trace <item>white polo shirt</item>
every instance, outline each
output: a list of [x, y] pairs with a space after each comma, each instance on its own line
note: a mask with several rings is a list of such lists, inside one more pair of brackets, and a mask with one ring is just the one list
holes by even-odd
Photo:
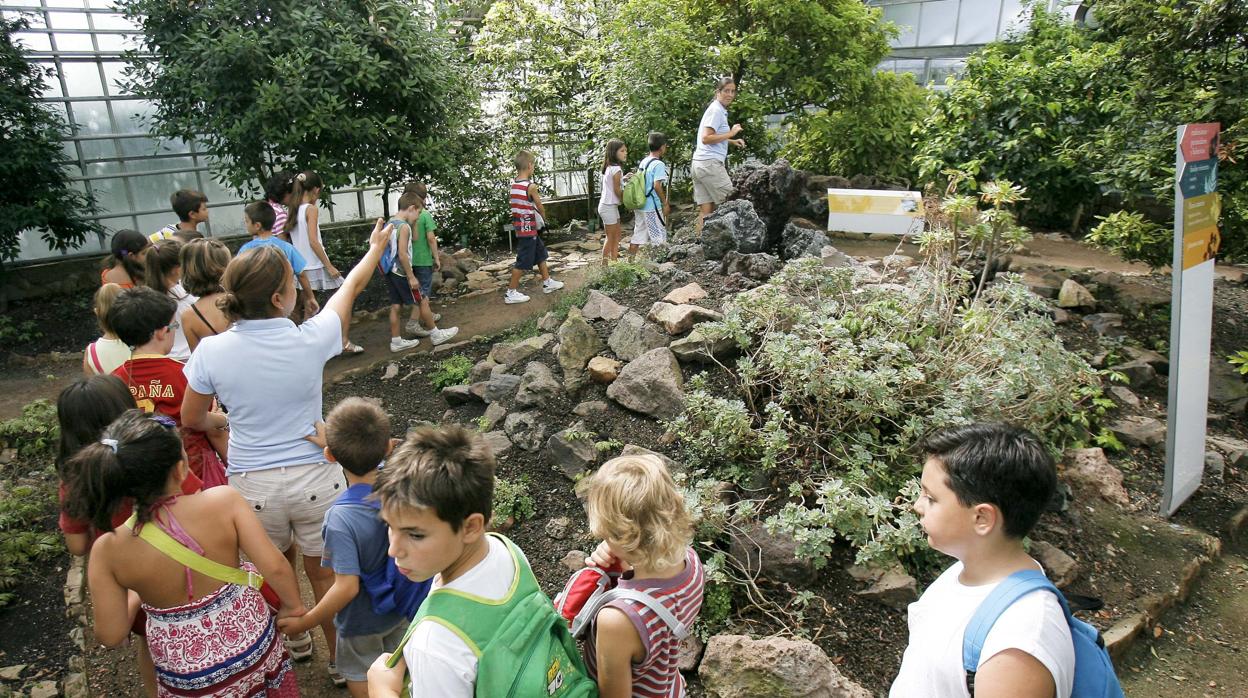
[[322, 312], [297, 327], [288, 317], [237, 321], [229, 331], [203, 339], [184, 369], [189, 387], [200, 394], [215, 394], [230, 413], [229, 469], [229, 474], [324, 462], [322, 449], [303, 438], [315, 432], [315, 423], [322, 419], [322, 375], [325, 362], [342, 351], [341, 319], [335, 312]]
[[728, 155], [728, 144], [727, 140], [712, 144], [704, 144], [703, 139], [706, 129], [710, 128], [717, 134], [726, 134], [730, 130], [726, 108], [717, 99], [713, 99], [705, 111], [699, 125], [696, 140], [696, 147], [691, 160], [717, 160], [722, 162], [726, 160]]

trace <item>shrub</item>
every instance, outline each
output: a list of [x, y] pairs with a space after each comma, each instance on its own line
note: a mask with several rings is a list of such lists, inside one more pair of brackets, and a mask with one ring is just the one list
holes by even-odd
[[650, 277], [650, 272], [644, 265], [634, 262], [619, 260], [613, 262], [599, 272], [587, 285], [591, 288], [597, 289], [609, 294], [621, 291], [631, 287], [640, 282], [646, 280]]
[[1103, 217], [1097, 217], [1100, 222], [1090, 233], [1087, 240], [1097, 246], [1116, 252], [1128, 260], [1144, 262], [1155, 268], [1168, 264], [1173, 260], [1172, 232], [1138, 213], [1119, 211]]
[[8, 591], [30, 577], [30, 566], [35, 562], [63, 554], [64, 548], [60, 535], [54, 531], [47, 531], [45, 523], [55, 501], [55, 490], [48, 481], [37, 485], [16, 485], [0, 499], [0, 607], [4, 607], [14, 599], [14, 594]]
[[19, 454], [29, 457], [41, 455], [51, 455], [59, 439], [59, 424], [57, 419], [55, 406], [45, 399], [39, 399], [23, 406], [21, 416], [0, 422], [0, 446], [17, 449]]
[[435, 368], [430, 377], [431, 382], [436, 389], [465, 384], [468, 380], [473, 364], [467, 356], [457, 355], [440, 361], [435, 364]]
[[495, 480], [493, 507], [492, 525], [496, 527], [511, 517], [514, 523], [519, 523], [532, 517], [536, 512], [535, 503], [530, 493], [531, 481], [527, 476], [522, 476], [517, 480], [510, 480], [500, 477]]

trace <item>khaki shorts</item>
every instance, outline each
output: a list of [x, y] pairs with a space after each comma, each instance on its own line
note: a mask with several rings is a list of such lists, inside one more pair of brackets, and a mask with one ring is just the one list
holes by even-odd
[[259, 519], [266, 533], [275, 546], [282, 551], [288, 550], [292, 542], [298, 545], [301, 555], [319, 558], [323, 553], [322, 526], [326, 512], [340, 494], [347, 489], [341, 466], [335, 463], [318, 463], [253, 471], [228, 475], [229, 484], [243, 496]]
[[733, 186], [726, 170], [725, 163], [719, 160], [693, 160], [692, 165], [692, 175], [695, 203], [699, 205], [707, 203], [713, 203], [717, 205], [724, 202], [733, 190]]
[[[408, 622], [401, 622], [391, 629], [383, 633], [368, 635], [337, 637], [337, 648], [336, 665], [339, 671], [347, 681], [363, 682], [367, 681], [367, 671], [372, 664], [381, 654], [395, 651], [407, 630]], [[358, 593], [368, 593], [362, 587]], [[385, 564], [391, 564], [388, 559]]]

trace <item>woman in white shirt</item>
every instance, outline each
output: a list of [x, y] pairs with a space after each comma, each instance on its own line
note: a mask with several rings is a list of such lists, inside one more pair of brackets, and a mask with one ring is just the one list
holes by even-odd
[[619, 208], [622, 198], [622, 167], [628, 156], [627, 148], [623, 141], [618, 139], [610, 139], [607, 144], [601, 177], [601, 193], [598, 212], [604, 226], [605, 235], [603, 251], [603, 265], [608, 264], [612, 261], [618, 259], [621, 231]]
[[708, 106], [700, 122], [696, 136], [696, 146], [692, 159], [691, 171], [694, 188], [694, 201], [700, 207], [696, 227], [697, 235], [701, 235], [704, 218], [726, 199], [733, 187], [726, 169], [729, 142], [738, 147], [745, 147], [744, 139], [735, 138], [742, 130], [741, 124], [728, 125], [727, 107], [733, 102], [737, 93], [737, 87], [732, 77], [720, 77], [715, 84], [715, 98]]

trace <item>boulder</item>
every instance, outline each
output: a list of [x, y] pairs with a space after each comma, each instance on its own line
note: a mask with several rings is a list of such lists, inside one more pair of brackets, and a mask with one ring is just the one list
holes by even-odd
[[884, 571], [876, 578], [868, 588], [855, 592], [855, 594], [880, 604], [899, 610], [906, 610], [909, 604], [919, 599], [918, 582], [905, 571], [899, 563]]
[[675, 340], [668, 346], [680, 362], [710, 362], [713, 358], [721, 360], [734, 354], [737, 349], [735, 341], [728, 337], [715, 340], [708, 339], [703, 333], [701, 329], [696, 327], [686, 337]]
[[1123, 386], [1114, 385], [1109, 388], [1109, 392], [1112, 398], [1120, 404], [1136, 408], [1140, 406], [1141, 402], [1136, 394], [1129, 389]]
[[1169, 359], [1168, 357], [1150, 349], [1132, 346], [1125, 346], [1123, 349], [1124, 353], [1131, 359], [1135, 361], [1141, 361], [1150, 365], [1160, 374], [1168, 374], [1169, 368]]
[[561, 540], [567, 537], [570, 528], [572, 524], [571, 520], [567, 517], [560, 516], [550, 519], [545, 526], [545, 532], [548, 537], [557, 540]]
[[511, 450], [512, 446], [512, 442], [504, 431], [496, 431], [485, 432], [481, 437], [490, 448], [496, 458], [501, 457]]
[[623, 362], [605, 357], [601, 356], [596, 356], [589, 361], [587, 368], [590, 380], [599, 384], [609, 384], [615, 380], [618, 376], [619, 370], [623, 366]]
[[1237, 468], [1243, 468], [1248, 467], [1248, 442], [1238, 439], [1222, 436], [1207, 436], [1207, 445], [1216, 448], [1226, 455], [1226, 463]]
[[533, 411], [509, 413], [504, 421], [504, 430], [506, 434], [515, 445], [524, 450], [533, 452], [541, 448], [546, 439], [547, 428], [539, 412]]
[[497, 288], [499, 284], [490, 273], [478, 270], [470, 273], [466, 275], [466, 282], [468, 290], [483, 290]]
[[1157, 373], [1151, 364], [1141, 361], [1131, 361], [1111, 367], [1111, 370], [1123, 373], [1128, 379], [1129, 385], [1136, 388], [1146, 386], [1155, 381]]
[[705, 644], [696, 633], [690, 633], [681, 642], [678, 650], [677, 661], [677, 666], [680, 671], [688, 672], [693, 671], [697, 668], [705, 649]]
[[798, 556], [797, 551], [797, 541], [789, 534], [782, 532], [771, 533], [761, 522], [754, 522], [735, 528], [731, 536], [729, 554], [743, 570], [763, 576], [774, 581], [805, 583], [813, 580], [817, 572], [810, 556]]
[[1078, 563], [1069, 555], [1052, 544], [1042, 541], [1032, 541], [1029, 553], [1041, 564], [1050, 580], [1059, 588], [1066, 588], [1078, 578], [1079, 572]]
[[839, 178], [820, 177], [792, 167], [785, 159], [779, 159], [766, 166], [733, 168], [732, 176], [734, 191], [729, 199], [748, 199], [765, 223], [768, 244], [779, 246], [786, 223], [798, 217], [818, 221], [827, 220], [827, 190], [829, 182], [845, 181]]
[[510, 400], [514, 396], [521, 381], [521, 376], [505, 373], [495, 373], [486, 383], [484, 399], [488, 403]]
[[471, 370], [469, 376], [472, 383], [488, 380], [492, 373], [494, 368], [500, 365], [498, 363], [487, 358], [476, 363]]
[[667, 303], [678, 305], [689, 304], [707, 297], [707, 293], [700, 285], [695, 282], [675, 289], [669, 292], [662, 300]]
[[442, 397], [446, 400], [447, 404], [453, 407], [462, 405], [471, 402], [478, 401], [478, 396], [472, 391], [470, 386], [467, 385], [445, 386], [441, 391]]
[[615, 328], [608, 339], [608, 345], [618, 358], [630, 361], [653, 349], [667, 346], [673, 340], [661, 328], [647, 321], [634, 311], [628, 311], [617, 323]]
[[740, 635], [716, 635], [707, 642], [698, 673], [707, 695], [719, 698], [871, 698], [871, 692], [843, 676], [835, 665], [819, 647], [810, 641], [776, 636], [758, 640]]
[[1137, 415], [1124, 417], [1113, 422], [1108, 425], [1109, 429], [1123, 444], [1150, 447], [1164, 445], [1166, 440], [1166, 424], [1151, 417]]
[[731, 250], [721, 260], [720, 273], [726, 275], [738, 273], [748, 278], [758, 281], [766, 281], [783, 267], [783, 263], [775, 256], [765, 253], [742, 254]]
[[1057, 303], [1058, 307], [1068, 309], [1090, 309], [1095, 307], [1097, 301], [1088, 289], [1072, 279], [1066, 279], [1059, 290]]
[[556, 332], [561, 324], [558, 315], [553, 312], [547, 312], [537, 323], [538, 329], [544, 332]]
[[754, 204], [746, 200], [735, 200], [724, 203], [704, 220], [702, 240], [703, 253], [707, 259], [720, 260], [730, 251], [738, 251], [746, 253], [760, 252], [766, 248], [767, 234], [766, 225], [756, 212]]
[[584, 423], [579, 422], [570, 427], [560, 431], [551, 436], [546, 445], [546, 454], [549, 461], [560, 469], [569, 479], [574, 480], [586, 470], [596, 464], [598, 455], [594, 441], [590, 438], [570, 438], [568, 437], [587, 434]]
[[602, 319], [607, 320], [618, 320], [628, 309], [617, 303], [605, 294], [597, 290], [590, 290], [588, 298], [581, 311], [584, 318], [588, 320]]
[[491, 431], [501, 424], [507, 413], [506, 408], [499, 403], [491, 403], [486, 409], [478, 423], [480, 430], [486, 432]]
[[891, 254], [884, 257], [881, 262], [883, 268], [888, 269], [907, 269], [918, 265], [918, 261], [912, 257], [902, 254]]
[[520, 342], [495, 344], [491, 349], [488, 358], [498, 364], [513, 366], [525, 361], [545, 349], [554, 339], [554, 335], [548, 333], [525, 339]]
[[608, 387], [607, 394], [609, 398], [629, 409], [659, 419], [671, 419], [683, 412], [683, 376], [675, 356], [667, 347], [660, 347], [649, 351], [624, 366], [616, 380]]
[[587, 552], [580, 550], [570, 550], [561, 560], [561, 564], [571, 572], [575, 572], [586, 567], [585, 560], [588, 556]]
[[781, 240], [782, 244], [781, 248], [784, 259], [789, 260], [804, 257], [819, 257], [822, 249], [828, 242], [827, 236], [823, 229], [804, 219], [798, 218], [787, 222], [782, 231]]
[[1084, 316], [1083, 323], [1088, 327], [1096, 331], [1099, 336], [1106, 337], [1120, 337], [1125, 336], [1126, 332], [1123, 325], [1124, 319], [1122, 315], [1117, 313], [1096, 313]]
[[661, 460], [670, 472], [674, 473], [682, 469], [678, 463], [665, 455], [634, 444], [626, 444], [622, 449], [620, 455], [625, 456], [647, 455], [656, 457]]
[[516, 395], [515, 401], [518, 406], [525, 407], [535, 407], [545, 405], [562, 391], [562, 387], [549, 367], [539, 361], [532, 361], [526, 367], [525, 372], [521, 378]]
[[1101, 448], [1070, 449], [1065, 453], [1060, 469], [1066, 479], [1077, 489], [1081, 489], [1100, 497], [1106, 501], [1125, 507], [1129, 506], [1130, 500], [1124, 487], [1122, 473], [1109, 462]]
[[833, 246], [829, 245], [824, 245], [820, 250], [819, 256], [824, 267], [829, 268], [840, 268], [853, 266], [854, 260]]
[[669, 245], [667, 257], [670, 260], [686, 260], [692, 264], [696, 264], [705, 260], [704, 250], [702, 245], [697, 243], [686, 243]]
[[559, 346], [556, 355], [563, 372], [565, 388], [569, 390], [579, 389], [585, 382], [585, 367], [589, 360], [606, 348], [591, 325], [584, 319], [579, 310], [573, 308], [558, 331]]
[[586, 418], [598, 417], [606, 413], [608, 406], [605, 401], [598, 400], [581, 402], [572, 409], [573, 414], [579, 417]]
[[[472, 383], [469, 387], [469, 391], [472, 397], [478, 401], [485, 402], [486, 389], [489, 379], [487, 378], [486, 380]], [[492, 371], [491, 373], [491, 377], [496, 373]]]
[[647, 319], [662, 326], [667, 333], [674, 336], [686, 333], [697, 323], [709, 320], [718, 320], [723, 318], [721, 313], [698, 306], [689, 304], [681, 305], [672, 305], [666, 302], [658, 301], [653, 304], [648, 312]]
[[1205, 474], [1218, 483], [1224, 480], [1226, 461], [1225, 457], [1216, 451], [1206, 451], [1204, 455], [1204, 470]]
[[1248, 405], [1248, 385], [1237, 369], [1225, 361], [1223, 357], [1215, 355], [1210, 360], [1209, 400], [1215, 405], [1233, 414], [1243, 413]]

